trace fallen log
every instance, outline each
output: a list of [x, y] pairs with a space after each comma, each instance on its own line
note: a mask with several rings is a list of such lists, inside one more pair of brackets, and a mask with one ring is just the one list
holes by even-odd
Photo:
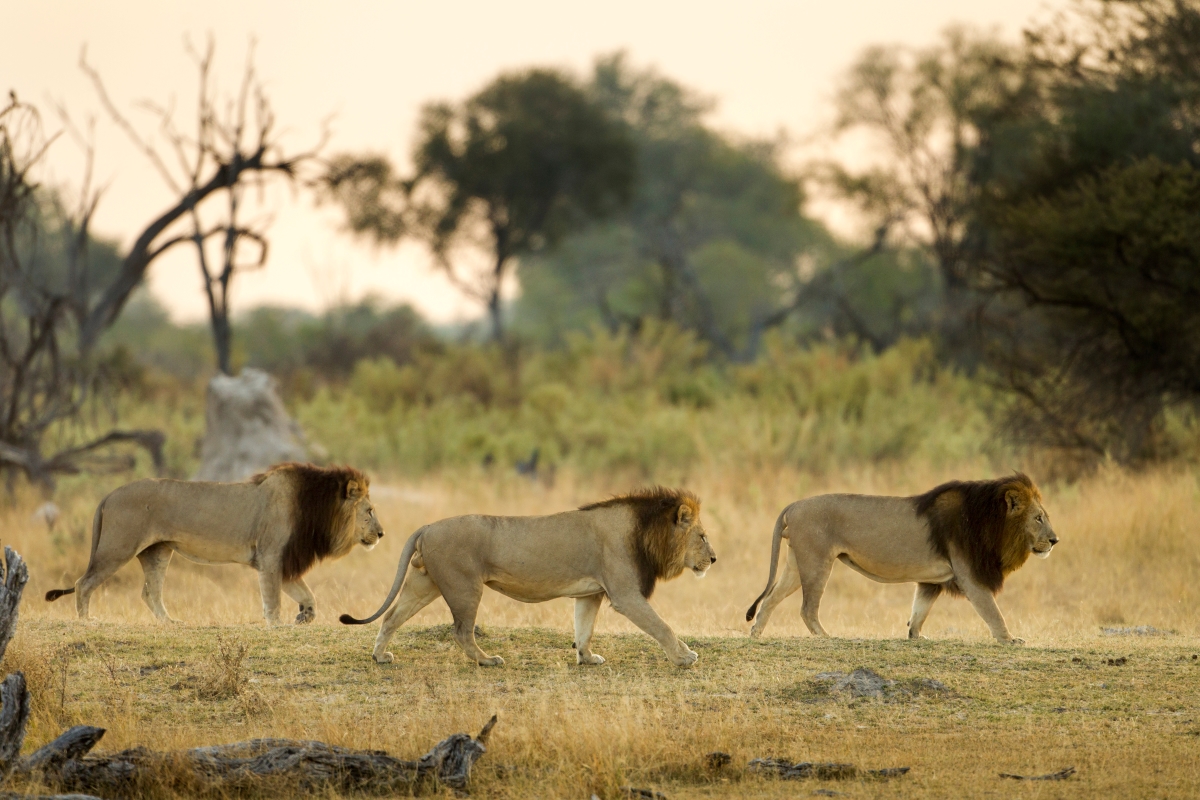
[[136, 796], [151, 786], [189, 794], [255, 792], [271, 789], [310, 792], [333, 790], [341, 793], [388, 794], [403, 793], [421, 794], [445, 785], [464, 793], [469, 783], [471, 767], [486, 750], [485, 743], [497, 719], [494, 715], [475, 738], [461, 732], [441, 741], [417, 761], [399, 760], [382, 751], [355, 750], [307, 740], [264, 739], [164, 753], [142, 747], [95, 755], [87, 755], [104, 735], [104, 729], [77, 725], [24, 760], [16, 770], [24, 777], [34, 778], [58, 790], [92, 792], [104, 796]]
[[102, 800], [104, 799], [89, 795], [81, 794], [33, 795], [6, 793], [0, 793], [0, 800]]
[[825, 780], [840, 780], [860, 778], [876, 778], [887, 779], [901, 776], [910, 771], [910, 767], [900, 767], [877, 769], [861, 769], [852, 764], [844, 763], [824, 763], [802, 762], [792, 763], [782, 759], [758, 758], [749, 762], [748, 769], [753, 773], [773, 775], [784, 780], [810, 779]]
[[999, 777], [1009, 779], [1017, 780], [1040, 781], [1053, 781], [1066, 780], [1076, 773], [1075, 767], [1068, 767], [1056, 772], [1037, 776], [1027, 776], [1009, 773], [999, 773]]

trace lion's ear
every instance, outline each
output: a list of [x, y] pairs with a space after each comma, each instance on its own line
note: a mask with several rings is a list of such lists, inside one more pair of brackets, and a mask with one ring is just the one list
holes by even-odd
[[1023, 510], [1025, 501], [1022, 493], [1015, 489], [1011, 489], [1006, 492], [1005, 496], [1007, 507], [1007, 511], [1009, 515], [1015, 514]]
[[346, 489], [346, 495], [347, 499], [354, 500], [360, 499], [364, 493], [363, 486], [356, 480], [352, 479], [347, 482]]
[[694, 520], [694, 516], [691, 508], [686, 504], [681, 504], [678, 509], [677, 514], [677, 525], [682, 526], [690, 526]]

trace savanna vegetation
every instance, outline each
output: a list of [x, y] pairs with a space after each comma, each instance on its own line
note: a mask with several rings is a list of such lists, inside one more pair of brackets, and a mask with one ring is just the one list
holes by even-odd
[[[309, 738], [416, 758], [440, 737], [501, 717], [472, 786], [481, 797], [619, 797], [628, 785], [679, 797], [786, 796], [824, 788], [864, 796], [1189, 796], [1198, 793], [1200, 588], [1196, 275], [1200, 254], [1200, 7], [1192, 0], [1093, 1], [1031, 25], [1020, 42], [955, 27], [930, 48], [872, 47], [836, 87], [836, 122], [825, 139], [865, 134], [880, 157], [866, 170], [822, 160], [791, 170], [787, 142], [742, 139], [709, 124], [711, 101], [623, 54], [600, 57], [587, 77], [542, 68], [502, 75], [469, 98], [424, 109], [411, 173], [375, 153], [334, 154], [305, 186], [345, 213], [347, 231], [382, 246], [417, 238], [486, 316], [478, 322], [438, 328], [413, 309], [370, 298], [317, 313], [275, 306], [232, 311], [223, 300], [237, 269], [256, 259], [266, 235], [229, 218], [205, 224], [182, 184], [178, 242], [159, 228], [139, 256], [91, 236], [88, 199], [78, 212], [34, 179], [39, 147], [27, 149], [31, 107], [15, 105], [0, 118], [0, 387], [0, 467], [8, 480], [0, 528], [31, 565], [21, 627], [3, 667], [25, 670], [35, 697], [29, 748], [80, 721], [109, 728], [103, 747], [184, 747], [263, 736]], [[209, 377], [251, 366], [271, 373], [315, 460], [365, 468], [387, 539], [312, 574], [320, 614], [310, 628], [263, 630], [252, 571], [172, 563], [165, 603], [184, 625], [160, 629], [139, 600], [140, 571], [128, 565], [95, 596], [91, 625], [39, 597], [83, 572], [96, 502], [130, 476], [195, 474]], [[481, 670], [462, 656], [438, 601], [400, 630], [393, 666], [370, 663], [371, 630], [339, 627], [336, 614], [373, 611], [389, 585], [404, 538], [423, 523], [459, 513], [548, 514], [648, 483], [684, 485], [696, 492], [719, 560], [703, 583], [686, 577], [658, 588], [653, 604], [701, 656], [693, 670], [672, 668], [652, 641], [607, 608], [599, 619], [600, 668], [575, 668], [568, 601], [526, 606], [489, 593], [480, 615], [485, 648], [507, 658], [502, 670]], [[1063, 543], [1013, 576], [998, 600], [1024, 650], [995, 645], [967, 602], [942, 599], [917, 644], [903, 638], [912, 587], [877, 584], [838, 566], [822, 606], [831, 641], [807, 636], [794, 597], [774, 616], [769, 640], [749, 641], [743, 613], [766, 579], [771, 528], [782, 505], [823, 490], [915, 495], [946, 479], [994, 476], [1019, 468], [1034, 475]], [[178, 325], [136, 281], [162, 246], [194, 246], [213, 302], [209, 325]], [[751, 757], [914, 768], [895, 780], [783, 782], [747, 770]], [[853, 205], [864, 235], [838, 238], [808, 212], [815, 193]], [[879, 697], [837, 693], [818, 675], [863, 667], [895, 681]], [[112, 451], [111, 431], [158, 434], [159, 452]], [[195, 174], [279, 154], [244, 142]], [[1011, 782], [997, 773], [1044, 774], [1069, 766], [1078, 772], [1066, 782]], [[259, 166], [288, 177], [318, 162], [309, 153]], [[705, 766], [711, 750], [733, 755], [728, 767]], [[168, 775], [146, 790], [176, 796]], [[269, 145], [274, 119], [267, 114], [258, 132]], [[59, 514], [33, 513], [51, 496]]]

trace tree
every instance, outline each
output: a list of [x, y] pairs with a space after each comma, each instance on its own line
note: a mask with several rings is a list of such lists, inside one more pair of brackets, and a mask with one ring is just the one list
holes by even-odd
[[0, 112], [0, 466], [10, 490], [18, 473], [49, 491], [57, 475], [77, 473], [83, 469], [121, 470], [134, 466], [132, 457], [113, 455], [109, 446], [129, 441], [147, 449], [161, 470], [163, 437], [158, 431], [111, 431], [95, 436], [97, 404], [107, 383], [108, 364], [90, 357], [94, 339], [85, 335], [88, 321], [105, 308], [106, 289], [118, 276], [114, 247], [93, 240], [88, 227], [98, 198], [85, 179], [78, 211], [69, 214], [55, 196], [38, 186], [31, 173], [53, 140], [43, 137], [39, 112], [13, 97]]
[[1159, 443], [1153, 438], [1166, 403], [1200, 402], [1200, 171], [1187, 164], [1168, 165], [1153, 157], [1108, 169], [1049, 196], [1019, 204], [1003, 213], [996, 255], [986, 266], [990, 291], [1019, 299], [1023, 313], [1009, 317], [1009, 326], [993, 329], [992, 363], [1021, 401], [1008, 428], [1018, 438], [1135, 462], [1156, 455]]
[[1013, 156], [1014, 148], [1004, 149], [1010, 134], [1005, 125], [1039, 104], [1041, 96], [1019, 49], [988, 35], [953, 26], [944, 33], [942, 42], [927, 48], [915, 49], [898, 46], [868, 48], [846, 74], [836, 94], [837, 119], [831, 132], [835, 139], [856, 131], [866, 132], [884, 156], [880, 163], [856, 172], [834, 162], [815, 165], [813, 174], [821, 183], [854, 204], [875, 231], [876, 242], [923, 247], [931, 256], [942, 298], [940, 311], [928, 321], [950, 351], [961, 357], [971, 349], [972, 269], [982, 246], [975, 217], [979, 209], [982, 175], [1008, 167], [993, 160], [998, 146], [1004, 155]]
[[612, 329], [637, 326], [649, 315], [694, 330], [725, 357], [744, 357], [754, 352], [758, 337], [781, 305], [780, 298], [800, 282], [796, 264], [803, 258], [822, 260], [833, 242], [820, 226], [802, 216], [803, 194], [797, 181], [782, 173], [777, 142], [733, 142], [703, 124], [711, 104], [652, 70], [634, 71], [621, 53], [598, 60], [589, 90], [599, 103], [628, 125], [636, 146], [638, 181], [629, 209], [564, 241], [563, 245], [524, 265], [519, 313], [523, 324], [553, 338], [568, 328], [601, 323]]
[[[143, 103], [159, 121], [158, 129], [178, 166], [173, 170], [152, 141], [141, 136], [111, 100], [98, 73], [81, 57], [80, 67], [89, 75], [108, 114], [152, 163], [178, 200], [144, 229], [125, 258], [120, 275], [82, 327], [81, 334], [90, 344], [112, 323], [154, 259], [178, 244], [195, 246], [208, 302], [218, 367], [223, 374], [232, 374], [230, 361], [232, 342], [229, 297], [231, 280], [238, 271], [264, 266], [269, 249], [263, 228], [242, 222], [245, 190], [252, 177], [260, 189], [266, 176], [278, 175], [295, 182], [301, 169], [315, 159], [325, 139], [310, 151], [285, 156], [276, 138], [274, 113], [255, 72], [251, 47], [237, 98], [222, 102], [212, 85], [211, 72], [216, 46], [211, 38], [203, 55], [190, 49], [200, 75], [194, 135], [187, 135], [177, 127], [170, 108], [147, 102]], [[218, 223], [208, 224], [203, 220], [212, 205], [220, 208]], [[212, 240], [219, 241], [219, 256], [214, 260], [207, 244]], [[255, 249], [250, 259], [244, 261], [240, 252], [247, 244]]]
[[[436, 103], [426, 106], [421, 116], [413, 177], [400, 181], [387, 159], [344, 157], [335, 162], [327, 180], [332, 192], [346, 208], [351, 229], [387, 243], [409, 234], [427, 241], [448, 276], [463, 292], [487, 305], [494, 340], [502, 340], [501, 289], [515, 259], [548, 249], [589, 220], [610, 214], [628, 201], [633, 183], [633, 154], [626, 128], [590, 99], [568, 76], [553, 70], [535, 69], [501, 76], [461, 104]], [[476, 269], [464, 268], [462, 261], [472, 249], [489, 252], [488, 264]]]
[[1127, 463], [1166, 455], [1162, 433], [1166, 408], [1200, 403], [1195, 343], [1200, 324], [1196, 309], [1200, 251], [1200, 67], [1200, 3], [1190, 0], [1080, 3], [1072, 16], [1028, 34], [1027, 61], [1044, 88], [1045, 103], [1001, 123], [1012, 134], [1005, 147], [1022, 155], [1017, 159], [996, 147], [995, 159], [1010, 166], [979, 177], [978, 225], [989, 244], [976, 265], [976, 290], [1003, 313], [990, 313], [986, 356], [1001, 381], [1017, 397], [1006, 424], [1014, 435], [1093, 456], [1108, 455]]

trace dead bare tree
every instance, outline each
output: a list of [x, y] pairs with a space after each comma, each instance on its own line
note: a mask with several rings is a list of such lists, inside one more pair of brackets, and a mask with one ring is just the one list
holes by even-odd
[[[119, 470], [133, 467], [133, 457], [112, 453], [111, 445], [129, 441], [150, 451], [156, 467], [161, 470], [163, 435], [156, 431], [111, 431], [95, 436], [96, 418], [84, 413], [97, 400], [104, 381], [104, 365], [88, 358], [88, 345], [81, 333], [82, 323], [95, 307], [94, 279], [88, 263], [89, 224], [99, 196], [90, 189], [91, 149], [79, 207], [73, 214], [61, 214], [55, 230], [47, 230], [46, 194], [30, 174], [54, 139], [43, 135], [39, 112], [11, 95], [9, 104], [0, 111], [0, 466], [10, 489], [18, 473], [47, 490], [52, 489], [56, 475], [77, 473], [83, 469]], [[50, 258], [47, 239], [56, 239], [65, 258]]]
[[[144, 101], [140, 105], [158, 120], [158, 133], [176, 163], [173, 170], [154, 140], [143, 136], [112, 101], [98, 72], [86, 61], [86, 51], [81, 55], [80, 68], [89, 76], [108, 115], [148, 159], [179, 200], [144, 229], [126, 257], [120, 276], [81, 327], [84, 338], [92, 342], [113, 320], [154, 259], [176, 245], [191, 243], [196, 249], [209, 307], [218, 367], [224, 374], [231, 374], [230, 285], [235, 273], [264, 266], [268, 254], [265, 219], [244, 223], [245, 192], [252, 185], [262, 193], [268, 176], [275, 175], [295, 183], [303, 166], [314, 162], [329, 135], [326, 125], [315, 148], [287, 156], [276, 137], [275, 116], [254, 68], [252, 42], [237, 97], [222, 101], [211, 78], [216, 45], [210, 37], [203, 54], [187, 44], [200, 76], [194, 135], [185, 134], [176, 123], [172, 107]], [[204, 219], [214, 206], [219, 208], [217, 223], [207, 224]], [[215, 257], [209, 246], [212, 241], [220, 243]], [[249, 258], [242, 257], [247, 247], [253, 248]]]

